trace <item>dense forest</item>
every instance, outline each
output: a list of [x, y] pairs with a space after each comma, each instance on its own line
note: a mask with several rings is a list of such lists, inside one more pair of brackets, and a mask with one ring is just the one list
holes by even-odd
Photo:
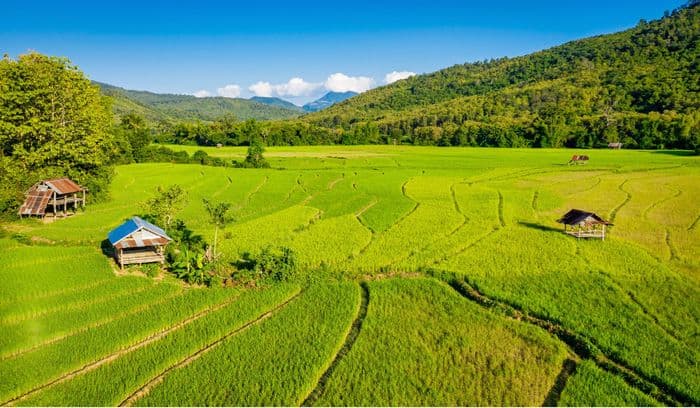
[[398, 142], [418, 144], [496, 146], [546, 146], [595, 147], [618, 141], [635, 148], [694, 148], [699, 144], [700, 122], [700, 4], [694, 2], [652, 22], [640, 21], [636, 27], [626, 31], [579, 40], [522, 57], [459, 65], [430, 74], [413, 77], [367, 92], [324, 110], [304, 117], [306, 123], [353, 134], [357, 143], [377, 143]]

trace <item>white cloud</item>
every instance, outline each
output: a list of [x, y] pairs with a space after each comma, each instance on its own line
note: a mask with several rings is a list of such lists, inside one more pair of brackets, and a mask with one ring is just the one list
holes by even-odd
[[384, 81], [386, 84], [390, 84], [399, 80], [405, 79], [416, 75], [416, 73], [415, 72], [405, 71], [393, 71], [385, 75], [385, 77]]
[[298, 77], [295, 77], [290, 79], [287, 83], [276, 85], [274, 87], [276, 93], [280, 96], [292, 97], [307, 96], [311, 95], [320, 88], [321, 88], [323, 84], [317, 83], [310, 83]]
[[320, 83], [310, 83], [299, 77], [294, 77], [285, 83], [277, 84], [273, 84], [264, 81], [260, 81], [250, 86], [248, 90], [257, 96], [272, 97], [270, 96], [292, 97], [309, 96], [315, 94], [315, 92], [324, 85]]
[[361, 76], [355, 77], [348, 76], [342, 73], [336, 73], [329, 76], [324, 85], [329, 91], [340, 92], [352, 91], [360, 93], [366, 91], [374, 86], [374, 80], [373, 78]]
[[208, 91], [206, 90], [199, 90], [195, 92], [194, 91], [193, 96], [200, 98], [209, 97], [213, 95]]
[[272, 85], [268, 82], [260, 81], [250, 86], [249, 86], [248, 90], [257, 96], [266, 97], [271, 97], [273, 93], [274, 89]]
[[217, 89], [217, 94], [220, 96], [230, 98], [234, 98], [239, 97], [241, 93], [241, 89], [239, 85], [231, 84], [229, 84]]

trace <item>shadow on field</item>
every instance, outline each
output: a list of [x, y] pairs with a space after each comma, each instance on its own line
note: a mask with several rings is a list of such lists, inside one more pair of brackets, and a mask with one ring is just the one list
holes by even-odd
[[535, 223], [528, 222], [518, 221], [518, 224], [525, 227], [542, 231], [549, 232], [561, 232], [561, 230], [560, 229], [548, 226]]
[[110, 258], [114, 256], [114, 249], [109, 240], [105, 239], [101, 241], [100, 246], [102, 252], [105, 256], [110, 257]]
[[650, 152], [650, 153], [655, 154], [661, 154], [677, 156], [684, 156], [684, 157], [696, 155], [694, 151], [690, 150], [655, 150]]

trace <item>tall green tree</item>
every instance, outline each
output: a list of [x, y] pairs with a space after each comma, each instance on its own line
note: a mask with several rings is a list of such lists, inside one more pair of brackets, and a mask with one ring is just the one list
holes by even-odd
[[214, 239], [212, 249], [212, 256], [214, 259], [218, 258], [217, 248], [218, 228], [224, 228], [229, 223], [233, 221], [233, 217], [228, 213], [231, 208], [231, 204], [226, 202], [214, 203], [207, 199], [203, 199], [203, 203], [206, 211], [208, 213], [211, 224], [215, 226]]
[[176, 214], [184, 208], [187, 203], [187, 192], [179, 185], [175, 184], [165, 188], [158, 186], [155, 196], [145, 202], [145, 208], [148, 218], [155, 222], [163, 225], [167, 231], [171, 226]]
[[0, 211], [17, 204], [16, 200], [23, 190], [40, 178], [67, 176], [87, 186], [93, 194], [102, 192], [107, 186], [112, 173], [110, 166], [119, 153], [111, 130], [112, 114], [110, 99], [101, 95], [99, 88], [91, 83], [79, 69], [64, 58], [52, 57], [30, 52], [15, 59], [5, 56], [0, 62], [0, 180], [3, 186], [9, 186], [0, 198]]
[[264, 151], [264, 146], [261, 137], [254, 137], [251, 141], [248, 149], [246, 158], [245, 162], [249, 167], [260, 168], [265, 168], [270, 167], [268, 163], [263, 156]]

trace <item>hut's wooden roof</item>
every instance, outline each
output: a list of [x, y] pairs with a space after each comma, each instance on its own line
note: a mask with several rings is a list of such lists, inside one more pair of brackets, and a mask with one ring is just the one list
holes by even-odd
[[594, 213], [576, 209], [573, 209], [568, 212], [561, 218], [557, 222], [567, 225], [577, 225], [587, 220], [590, 222], [599, 223], [597, 224], [613, 225], [607, 221], [606, 221]]

